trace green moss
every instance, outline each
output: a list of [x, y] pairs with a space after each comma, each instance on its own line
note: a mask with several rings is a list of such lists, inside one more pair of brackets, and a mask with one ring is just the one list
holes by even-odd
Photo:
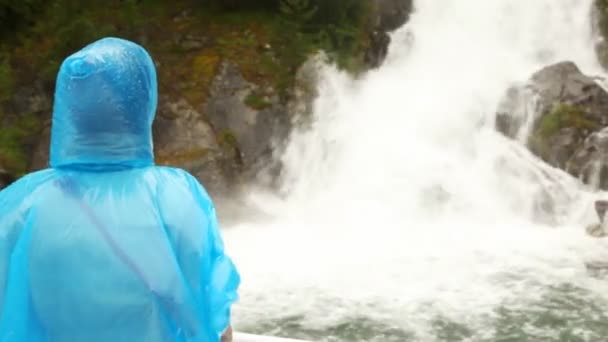
[[[585, 117], [585, 109], [577, 106], [559, 103], [555, 105], [552, 111], [542, 117], [529, 139], [528, 143], [532, 150], [544, 159], [547, 160], [551, 151], [551, 139], [563, 129], [568, 128], [572, 128], [576, 130], [576, 135], [581, 136], [580, 143], [582, 143], [582, 138], [588, 134], [601, 128], [599, 124]], [[574, 150], [579, 146], [570, 146]]]
[[561, 123], [558, 116], [554, 115], [548, 115], [542, 119], [537, 133], [543, 138], [547, 138], [551, 136], [555, 133], [558, 132], [561, 127]]
[[228, 147], [231, 148], [238, 149], [238, 141], [235, 134], [232, 131], [228, 130], [224, 130], [218, 134], [218, 143], [222, 146]]
[[536, 132], [540, 137], [545, 139], [549, 138], [558, 132], [563, 128], [570, 127], [580, 130], [595, 130], [599, 128], [598, 124], [586, 118], [584, 109], [579, 107], [565, 104], [557, 104], [551, 112], [543, 117], [540, 122]]
[[247, 96], [245, 100], [245, 104], [251, 108], [258, 110], [262, 110], [272, 106], [272, 102], [268, 100], [268, 97], [263, 94], [253, 91], [255, 92], [252, 92]]

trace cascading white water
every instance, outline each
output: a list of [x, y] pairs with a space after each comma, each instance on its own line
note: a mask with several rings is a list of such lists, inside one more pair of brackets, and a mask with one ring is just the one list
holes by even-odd
[[335, 341], [477, 341], [556, 340], [578, 337], [583, 341], [601, 341], [608, 332], [608, 292], [608, 280], [589, 276], [584, 262], [608, 259], [608, 243], [585, 236], [584, 226], [595, 219], [592, 202], [602, 196], [536, 159], [519, 142], [507, 140], [493, 130], [493, 117], [500, 99], [510, 85], [526, 80], [534, 71], [553, 62], [572, 60], [587, 74], [603, 74], [594, 55], [590, 18], [592, 0], [419, 0], [408, 24], [394, 34], [389, 56], [383, 67], [355, 80], [329, 66], [324, 66], [312, 126], [294, 132], [283, 157], [285, 172], [280, 196], [256, 192], [248, 198], [268, 214], [266, 219], [240, 223], [225, 232], [226, 242], [244, 277], [240, 303], [235, 309], [235, 324], [247, 330]]

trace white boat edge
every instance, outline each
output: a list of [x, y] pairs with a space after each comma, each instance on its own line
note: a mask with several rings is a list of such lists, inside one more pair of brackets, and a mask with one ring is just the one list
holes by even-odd
[[250, 334], [234, 332], [233, 337], [233, 341], [236, 342], [311, 342], [308, 341], [293, 339], [276, 337], [256, 335]]

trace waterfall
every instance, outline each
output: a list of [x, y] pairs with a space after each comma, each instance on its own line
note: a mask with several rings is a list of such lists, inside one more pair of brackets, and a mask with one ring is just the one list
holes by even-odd
[[524, 147], [521, 140], [509, 140], [494, 130], [494, 116], [508, 87], [525, 82], [532, 73], [549, 64], [565, 60], [574, 61], [586, 74], [603, 75], [594, 53], [591, 20], [592, 0], [419, 0], [408, 23], [392, 34], [392, 43], [384, 65], [355, 79], [328, 64], [323, 66], [311, 125], [294, 130], [281, 160], [285, 166], [279, 193], [252, 192], [247, 199], [267, 214], [263, 220], [245, 220], [226, 231], [226, 243], [241, 270], [244, 279], [240, 303], [235, 309], [235, 325], [254, 332], [330, 341], [495, 341], [504, 337], [549, 341], [579, 337], [583, 341], [600, 341], [608, 334], [605, 322], [608, 317], [608, 282], [589, 273], [584, 264], [592, 260], [608, 260], [608, 243], [585, 235], [585, 225], [596, 220], [592, 202], [603, 195], [586, 187], [572, 177], [541, 162]]

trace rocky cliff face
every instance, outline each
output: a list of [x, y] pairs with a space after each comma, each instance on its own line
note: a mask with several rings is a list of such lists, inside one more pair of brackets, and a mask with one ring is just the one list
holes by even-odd
[[[318, 63], [323, 60], [322, 54], [312, 57], [293, 72], [293, 82], [285, 89], [277, 89], [276, 83], [267, 81], [276, 75], [259, 72], [262, 66], [249, 65], [247, 49], [255, 49], [256, 54], [272, 63], [273, 67], [288, 68], [277, 61], [277, 51], [266, 39], [267, 33], [254, 26], [244, 32], [227, 32], [232, 39], [228, 41], [215, 37], [213, 32], [196, 32], [187, 28], [196, 24], [190, 11], [185, 10], [176, 14], [169, 22], [177, 27], [166, 40], [170, 46], [152, 52], [159, 69], [160, 90], [158, 111], [153, 129], [157, 164], [184, 168], [200, 179], [212, 193], [222, 193], [234, 190], [242, 183], [263, 169], [275, 169], [281, 166], [273, 164], [272, 153], [281, 147], [296, 117], [306, 116], [312, 109], [311, 105], [316, 95], [315, 86]], [[47, 167], [50, 133], [50, 113], [52, 109], [52, 93], [49, 88], [39, 84], [25, 84], [17, 89], [13, 102], [14, 112], [18, 115], [34, 115], [39, 125], [33, 128], [27, 154], [27, 170], [32, 171]], [[406, 22], [412, 9], [412, 0], [370, 0], [373, 9], [368, 26], [368, 42], [365, 51], [360, 51], [367, 68], [378, 67], [384, 59], [390, 40], [388, 33]], [[149, 40], [153, 30], [142, 33], [142, 44]], [[289, 71], [277, 69], [276, 73], [289, 74]], [[159, 35], [168, 33], [160, 30]], [[220, 48], [222, 53], [214, 51]]]

